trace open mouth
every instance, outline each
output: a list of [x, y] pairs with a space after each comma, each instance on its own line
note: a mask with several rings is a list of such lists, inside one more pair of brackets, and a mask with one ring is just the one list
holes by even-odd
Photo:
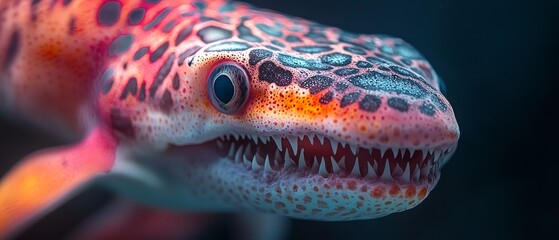
[[290, 174], [317, 175], [325, 178], [334, 177], [360, 179], [370, 182], [381, 182], [407, 184], [431, 184], [436, 181], [443, 161], [451, 151], [451, 148], [439, 149], [426, 149], [364, 148], [337, 141], [318, 135], [298, 137], [292, 136], [264, 136], [242, 135], [230, 135], [218, 138], [217, 143], [223, 154], [238, 164], [242, 164], [246, 169], [259, 173], [276, 174], [281, 173]]

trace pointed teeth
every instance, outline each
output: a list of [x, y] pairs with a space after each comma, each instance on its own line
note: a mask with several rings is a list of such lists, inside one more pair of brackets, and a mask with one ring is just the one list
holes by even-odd
[[346, 166], [345, 156], [343, 156], [340, 160], [339, 162], [338, 160], [338, 165], [339, 165], [341, 169], [345, 170], [347, 169]]
[[315, 135], [316, 139], [317, 138], [321, 145], [325, 144], [324, 143], [324, 136], [319, 135]]
[[358, 147], [354, 145], [350, 145], [348, 144], [349, 147], [354, 155], [357, 155]]
[[428, 152], [425, 150], [420, 150], [422, 153], [422, 158], [421, 159], [422, 161], [426, 159]]
[[234, 139], [237, 141], [240, 139], [240, 135], [238, 134], [233, 134]]
[[392, 178], [390, 171], [390, 168], [389, 163], [390, 162], [386, 161], [384, 167], [384, 169], [381, 176], [379, 177], [383, 180], [391, 180]]
[[411, 168], [409, 164], [409, 162], [408, 162], [405, 167], [404, 171], [401, 177], [399, 178], [404, 180], [406, 181], [410, 181], [411, 180], [410, 175]]
[[420, 171], [418, 166], [416, 164], [416, 166], [413, 173], [413, 179], [416, 181], [418, 181], [420, 176]]
[[337, 163], [336, 162], [332, 156], [330, 159], [333, 171], [333, 173], [339, 173], [341, 170]]
[[357, 177], [361, 176], [359, 165], [359, 161], [355, 161], [353, 168], [350, 174], [351, 176], [355, 176]]
[[243, 146], [240, 146], [237, 150], [235, 154], [235, 157], [234, 158], [236, 162], [240, 162], [243, 154]]
[[233, 157], [235, 153], [235, 143], [232, 143], [230, 147], [228, 152], [228, 156], [229, 156]]
[[284, 158], [285, 159], [284, 168], [286, 168], [286, 169], [291, 167], [295, 165], [294, 164], [288, 153], [288, 151], [285, 151]]
[[384, 157], [384, 156], [386, 152], [389, 148], [383, 147], [380, 148], [380, 154], [381, 152], [380, 156], [383, 157]]
[[257, 154], [255, 154], [252, 160], [252, 169], [254, 170], [261, 169], [261, 167], [258, 163], [257, 160]]
[[276, 145], [276, 146], [280, 147], [281, 145], [281, 140], [282, 138], [278, 136], [272, 136], [272, 140]]
[[376, 172], [371, 165], [370, 162], [367, 162], [367, 175], [366, 177], [370, 179], [376, 178]]
[[319, 175], [320, 175], [324, 177], [328, 177], [329, 174], [328, 173], [326, 169], [325, 159], [323, 157], [321, 161], [320, 160]]
[[331, 145], [333, 154], [335, 155], [337, 151], [338, 147], [338, 142], [334, 141], [331, 141]]
[[266, 156], [264, 163], [264, 168], [265, 172], [269, 172], [273, 171], [272, 166], [271, 168], [269, 156]]
[[250, 162], [244, 154], [243, 157], [243, 164], [246, 166], [251, 166], [251, 160]]
[[306, 165], [304, 157], [304, 150], [302, 149], [300, 153], [298, 165], [299, 169], [305, 169], [306, 167]]
[[265, 136], [260, 136], [258, 137], [260, 141], [261, 142], [265, 144], [268, 142], [269, 138]]
[[288, 137], [287, 138], [290, 144], [291, 149], [292, 148], [294, 155], [296, 155], [298, 150], [298, 141], [297, 137], [290, 136]]
[[216, 142], [218, 147], [218, 148], [223, 149], [224, 147], [224, 143], [221, 139]]

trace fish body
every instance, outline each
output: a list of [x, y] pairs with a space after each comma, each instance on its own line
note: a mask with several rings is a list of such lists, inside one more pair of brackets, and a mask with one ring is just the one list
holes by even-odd
[[0, 53], [0, 106], [6, 113], [19, 116], [67, 137], [83, 140], [77, 144], [46, 150], [29, 156], [8, 173], [0, 184], [0, 236], [15, 232], [68, 197], [78, 188], [94, 180], [107, 184], [118, 192], [144, 203], [175, 210], [231, 211], [262, 212], [296, 218], [327, 221], [370, 219], [409, 209], [423, 201], [439, 180], [440, 169], [456, 149], [459, 129], [451, 106], [442, 93], [444, 83], [420, 53], [403, 40], [385, 35], [355, 34], [321, 24], [240, 3], [227, 1], [147, 0], [92, 1], [2, 0], [0, 4]]

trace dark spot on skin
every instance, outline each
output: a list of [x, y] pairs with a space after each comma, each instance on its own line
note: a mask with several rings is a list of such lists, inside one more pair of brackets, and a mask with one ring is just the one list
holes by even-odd
[[333, 86], [335, 86], [335, 90], [339, 92], [342, 92], [346, 90], [349, 86], [347, 83], [343, 82], [338, 82]]
[[299, 68], [305, 68], [311, 70], [328, 70], [332, 69], [332, 67], [315, 60], [308, 60], [284, 54], [278, 54], [278, 59], [282, 65], [290, 67]]
[[103, 94], [107, 94], [109, 92], [113, 85], [114, 81], [114, 70], [111, 68], [110, 68], [106, 70], [101, 77], [101, 86]]
[[[427, 65], [423, 64], [419, 64], [419, 68], [421, 69], [424, 74], [424, 77], [425, 75], [427, 79], [433, 79], [433, 75], [431, 70]], [[421, 75], [423, 75], [422, 73]]]
[[409, 59], [405, 58], [401, 58], [403, 59], [400, 59], [400, 61], [409, 66], [411, 66], [413, 62]]
[[100, 8], [98, 14], [98, 22], [103, 25], [110, 26], [116, 23], [120, 17], [121, 11], [121, 3], [116, 1], [106, 1]]
[[3, 68], [6, 69], [12, 64], [15, 59], [20, 47], [20, 36], [18, 31], [14, 31], [11, 36], [10, 39], [8, 47], [6, 56], [4, 60], [4, 64]]
[[352, 59], [350, 55], [343, 54], [339, 53], [332, 53], [328, 54], [321, 56], [321, 61], [324, 63], [334, 66], [344, 66], [350, 64]]
[[434, 116], [436, 112], [435, 110], [435, 106], [429, 103], [424, 102], [419, 107], [420, 112], [428, 116]]
[[332, 48], [328, 46], [296, 46], [298, 47], [293, 47], [293, 50], [303, 53], [319, 53], [328, 51], [332, 50]]
[[137, 92], [137, 80], [135, 77], [131, 77], [133, 78], [130, 78], [122, 93], [120, 97], [120, 100], [124, 100], [129, 94], [135, 96]]
[[213, 26], [208, 26], [198, 31], [198, 35], [203, 42], [208, 43], [230, 38], [232, 37], [232, 32], [228, 30], [219, 27]]
[[63, 6], [67, 6], [73, 1], [71, 0], [64, 0], [63, 2]]
[[268, 45], [265, 46], [265, 47], [271, 50], [276, 51], [280, 51], [280, 49], [276, 47]]
[[358, 75], [348, 78], [348, 81], [358, 87], [360, 87], [366, 90], [379, 91], [386, 92], [390, 92], [407, 95], [416, 98], [423, 98], [428, 94], [426, 89], [418, 83], [410, 79], [402, 78], [395, 75], [388, 75], [378, 72], [374, 71], [370, 71], [363, 74]]
[[41, 2], [41, 0], [32, 0], [32, 3], [30, 4], [35, 5]]
[[245, 26], [244, 27], [244, 23], [241, 23], [237, 28], [237, 33], [238, 31], [239, 38], [250, 42], [262, 42], [262, 39], [253, 35], [251, 30]]
[[134, 40], [134, 36], [131, 34], [125, 34], [127, 35], [122, 35], [118, 37], [114, 40], [113, 41], [109, 47], [109, 56], [118, 56], [123, 54], [129, 50]]
[[380, 108], [381, 104], [381, 98], [374, 95], [365, 95], [359, 104], [359, 108], [364, 111], [370, 112], [374, 112], [376, 111]]
[[301, 39], [299, 37], [292, 35], [290, 35], [285, 38], [286, 42], [291, 42], [289, 43], [297, 42], [301, 42]]
[[405, 99], [394, 97], [389, 97], [388, 100], [387, 104], [388, 106], [401, 112], [407, 112], [409, 108], [409, 105]]
[[311, 28], [307, 34], [305, 34], [305, 36], [316, 41], [319, 40], [325, 40], [327, 38], [325, 34], [321, 31], [314, 28]]
[[379, 49], [383, 52], [390, 55], [394, 55], [394, 49], [392, 49], [392, 47], [388, 45], [384, 45]]
[[152, 4], [156, 4], [160, 2], [162, 0], [144, 0], [147, 2]]
[[193, 3], [199, 11], [204, 11], [206, 7], [206, 3], [201, 1], [198, 1]]
[[379, 58], [380, 58], [391, 63], [398, 65], [403, 65], [400, 62], [396, 61], [392, 58], [379, 53], [374, 54]]
[[218, 11], [221, 13], [232, 12], [236, 9], [236, 3], [230, 1], [226, 1], [219, 9]]
[[163, 28], [163, 32], [165, 33], [169, 33], [177, 24], [178, 22], [176, 20], [172, 20], [166, 24], [165, 25]]
[[359, 99], [360, 92], [358, 91], [359, 92], [354, 92], [344, 95], [340, 101], [340, 107], [345, 107], [357, 101], [358, 97]]
[[131, 25], [136, 25], [138, 24], [144, 19], [146, 11], [144, 8], [136, 8], [132, 10], [131, 10], [128, 16], [128, 23]]
[[333, 100], [334, 94], [332, 91], [330, 91], [328, 92], [319, 99], [319, 102], [322, 104], [327, 104], [331, 102]]
[[267, 61], [260, 65], [259, 70], [259, 80], [264, 81], [271, 83], [275, 83], [278, 86], [287, 86], [291, 84], [293, 76], [291, 72], [275, 65], [272, 61]]
[[177, 46], [181, 43], [191, 34], [193, 26], [194, 25], [190, 24], [182, 29], [177, 36], [176, 40], [175, 41], [175, 46]]
[[275, 37], [281, 38], [283, 35], [283, 34], [280, 29], [274, 26], [269, 26], [261, 23], [257, 23], [259, 24], [256, 24], [256, 27], [268, 35]]
[[138, 97], [139, 101], [143, 101], [145, 100], [146, 92], [146, 82], [144, 82], [146, 81], [142, 82], [142, 84], [140, 88], [139, 96]]
[[135, 132], [130, 117], [123, 113], [118, 109], [112, 109], [110, 114], [111, 124], [113, 128], [114, 129], [123, 134], [126, 136], [133, 138], [135, 134]]
[[438, 108], [442, 111], [445, 112], [448, 108], [446, 104], [437, 96], [435, 95], [431, 95], [430, 99], [435, 105]]
[[249, 52], [249, 64], [253, 66], [255, 65], [262, 60], [272, 57], [272, 52], [262, 49], [256, 49]]
[[401, 56], [406, 58], [417, 59], [422, 58], [421, 54], [417, 51], [410, 45], [406, 43], [397, 43], [399, 44], [395, 44], [396, 53]]
[[390, 66], [389, 68], [394, 72], [408, 77], [416, 79], [420, 79], [417, 75], [405, 69], [398, 66]]
[[145, 25], [143, 29], [145, 31], [149, 31], [158, 26], [163, 19], [168, 15], [171, 10], [171, 8], [169, 7], [167, 7], [157, 14], [152, 21]]
[[358, 43], [347, 37], [343, 36], [342, 35], [339, 39], [339, 42], [346, 43], [354, 46], [357, 47], [370, 50], [373, 50], [369, 48], [369, 47], [362, 44]]
[[279, 47], [285, 47], [285, 45], [279, 41], [277, 40], [272, 40], [271, 43]]
[[358, 61], [356, 65], [359, 68], [371, 68], [373, 65], [367, 62], [363, 61]]
[[171, 94], [169, 91], [170, 90], [165, 90], [160, 102], [160, 106], [163, 111], [163, 112], [168, 113], [172, 108], [174, 104], [173, 101]]
[[142, 58], [148, 51], [148, 48], [147, 47], [143, 47], [139, 49], [138, 49], [134, 55], [133, 58], [134, 60], [138, 60]]
[[75, 17], [71, 17], [71, 18], [68, 25], [68, 33], [69, 35], [73, 35], [75, 33], [76, 29], [76, 19]]
[[177, 72], [173, 78], [172, 85], [172, 86], [174, 90], [178, 90], [180, 86], [180, 79], [178, 74]]
[[310, 94], [315, 94], [321, 91], [326, 89], [333, 84], [333, 79], [329, 77], [321, 75], [317, 75], [309, 78], [308, 78], [298, 85], [302, 88], [309, 89]]
[[150, 58], [149, 58], [152, 63], [160, 59], [162, 55], [166, 52], [169, 46], [169, 42], [165, 42], [160, 46], [151, 54]]
[[184, 52], [179, 55], [178, 63], [181, 67], [186, 59], [187, 58], [193, 55], [198, 52], [201, 48], [200, 46], [194, 46], [188, 49]]
[[378, 58], [372, 57], [368, 57], [365, 59], [375, 65], [381, 65], [388, 66], [389, 64], [385, 61]]
[[366, 55], [366, 51], [360, 48], [353, 47], [349, 47], [347, 46], [342, 48], [344, 49], [344, 50], [350, 53], [361, 55]]
[[126, 70], [128, 65], [128, 62], [126, 62], [124, 63], [122, 68], [124, 69], [122, 70]]
[[164, 80], [169, 74], [175, 59], [175, 54], [173, 53], [169, 55], [169, 56], [165, 62], [161, 67], [156, 75], [152, 85], [149, 90], [150, 94], [150, 97], [154, 97], [157, 90]]
[[207, 52], [213, 52], [232, 51], [241, 51], [249, 49], [251, 46], [244, 42], [224, 42], [209, 47], [204, 51]]
[[334, 73], [335, 74], [339, 76], [346, 76], [358, 73], [359, 71], [358, 69], [354, 68], [342, 68], [335, 70]]

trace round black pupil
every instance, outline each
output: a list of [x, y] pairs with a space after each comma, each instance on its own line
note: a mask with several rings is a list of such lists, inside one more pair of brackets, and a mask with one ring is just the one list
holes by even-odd
[[221, 102], [226, 104], [230, 102], [232, 100], [234, 93], [234, 86], [231, 79], [227, 76], [225, 75], [221, 75], [215, 80], [214, 85], [214, 91], [216, 96]]

